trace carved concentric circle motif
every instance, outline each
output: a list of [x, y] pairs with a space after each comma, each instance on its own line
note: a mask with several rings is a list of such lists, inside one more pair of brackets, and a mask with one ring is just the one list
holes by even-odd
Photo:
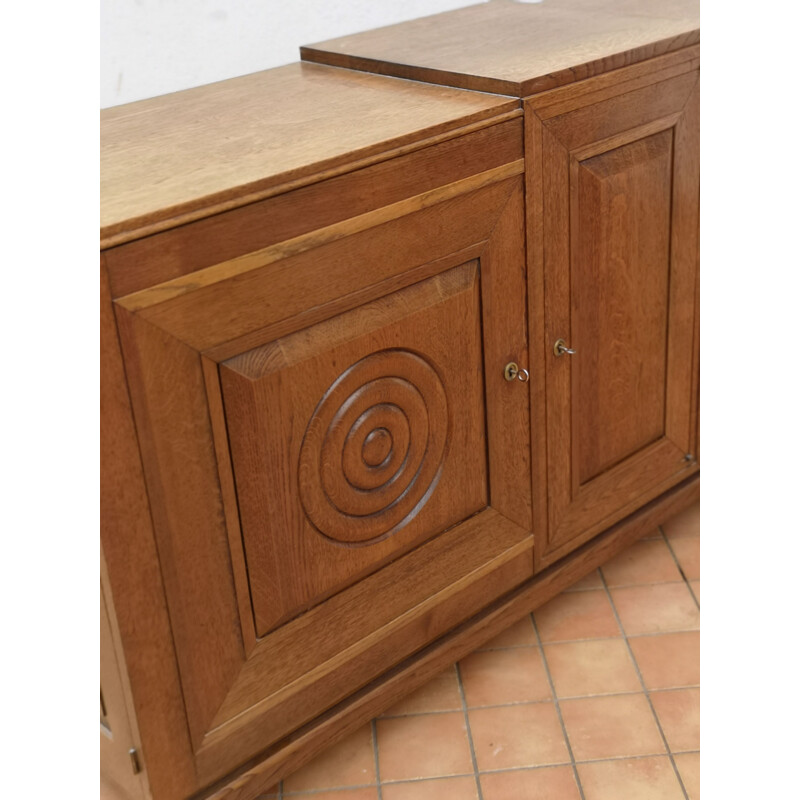
[[347, 543], [370, 542], [396, 532], [416, 515], [431, 495], [440, 474], [448, 435], [448, 417], [445, 391], [437, 372], [424, 358], [407, 350], [391, 349], [369, 355], [351, 366], [330, 386], [309, 421], [302, 444], [299, 465], [299, 485], [301, 501], [309, 519], [319, 532], [334, 540]]

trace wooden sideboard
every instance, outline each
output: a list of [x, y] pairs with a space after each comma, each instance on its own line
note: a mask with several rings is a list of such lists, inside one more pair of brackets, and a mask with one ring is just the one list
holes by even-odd
[[[105, 111], [102, 116], [101, 330], [101, 474], [102, 781], [107, 797], [168, 799], [209, 797], [248, 800], [698, 497], [698, 33], [674, 2], [666, 19], [630, 14], [587, 12], [586, 0], [567, 0], [557, 6], [498, 3], [473, 7], [515, 33], [531, 19], [542, 42], [555, 41], [546, 72], [535, 49], [513, 54], [516, 84], [490, 64], [508, 42], [490, 40], [476, 70], [467, 57], [485, 22], [469, 9], [438, 17], [434, 47], [424, 20], [303, 50], [303, 55], [329, 64], [302, 63]], [[603, 34], [583, 42], [582, 15]], [[579, 52], [587, 58], [559, 71], [551, 67]], [[616, 39], [610, 30], [632, 31], [636, 42]]]

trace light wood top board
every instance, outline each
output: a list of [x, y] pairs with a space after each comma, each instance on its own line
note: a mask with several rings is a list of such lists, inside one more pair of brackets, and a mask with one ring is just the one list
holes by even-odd
[[475, 90], [524, 97], [699, 43], [699, 8], [697, 0], [543, 0], [537, 4], [511, 0], [494, 1], [300, 48], [305, 60]]
[[464, 127], [518, 109], [519, 100], [410, 82], [312, 64], [290, 65], [101, 111], [101, 246], [108, 246], [266, 197], [363, 164], [364, 160], [418, 146]]

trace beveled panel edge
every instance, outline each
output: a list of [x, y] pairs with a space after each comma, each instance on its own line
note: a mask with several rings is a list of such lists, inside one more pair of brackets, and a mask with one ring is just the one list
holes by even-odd
[[[470, 529], [478, 526], [501, 525], [506, 529], [504, 533], [508, 540], [504, 548], [494, 553], [489, 560], [474, 565], [455, 580], [446, 583], [424, 599], [354, 641], [308, 671], [298, 675], [288, 683], [267, 694], [251, 705], [230, 706], [234, 713], [229, 713], [224, 702], [205, 737], [202, 748], [220, 738], [230, 726], [237, 727], [241, 718], [261, 715], [302, 688], [310, 686], [343, 662], [351, 660], [364, 653], [376, 642], [437, 606], [443, 598], [458, 593], [479, 578], [488, 574], [499, 566], [532, 549], [532, 539], [530, 535], [519, 537], [522, 530], [512, 523], [501, 520], [499, 514], [488, 506], [461, 522], [379, 569], [366, 577], [377, 583], [399, 571], [398, 562], [407, 557], [417, 561], [424, 557], [423, 548], [446, 534], [453, 538], [464, 524]], [[277, 631], [271, 631], [259, 641], [258, 663], [243, 668], [242, 672], [260, 671], [269, 663], [270, 635]], [[426, 550], [448, 548], [453, 545], [446, 540]], [[239, 687], [234, 683], [226, 700], [236, 696]], [[323, 620], [327, 613], [319, 604], [317, 615]], [[512, 544], [512, 533], [517, 535], [518, 540]], [[353, 588], [354, 584], [345, 588], [340, 594]], [[241, 680], [241, 672], [236, 683]]]
[[219, 364], [253, 349], [258, 348], [310, 326], [352, 310], [386, 295], [396, 292], [468, 262], [479, 259], [488, 239], [481, 239], [468, 247], [419, 267], [409, 269], [398, 276], [392, 276], [339, 299], [317, 306], [293, 316], [287, 321], [282, 321], [259, 328], [250, 333], [221, 343], [202, 352], [203, 356]]
[[218, 364], [201, 354], [200, 358], [205, 385], [208, 409], [218, 468], [219, 486], [230, 551], [234, 585], [246, 658], [255, 646], [257, 641], [252, 599], [240, 520], [238, 496], [236, 491], [224, 403]]
[[[230, 765], [239, 759], [251, 757], [281, 738], [291, 737], [297, 729], [326, 709], [345, 702], [348, 696], [373, 680], [382, 670], [391, 670], [396, 663], [429, 646], [432, 630], [435, 636], [445, 635], [451, 629], [533, 576], [533, 538], [489, 508], [471, 517], [473, 527], [494, 524], [503, 528], [505, 541], [501, 551], [432, 594], [317, 667], [311, 677], [302, 674], [297, 680], [235, 714], [220, 717], [218, 726], [208, 731], [201, 746], [195, 750], [197, 769], [201, 781], [217, 780], [230, 771]], [[457, 535], [458, 525], [450, 534]]]

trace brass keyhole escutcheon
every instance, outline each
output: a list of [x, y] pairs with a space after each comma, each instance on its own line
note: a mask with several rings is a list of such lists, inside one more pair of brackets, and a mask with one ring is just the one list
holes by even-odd
[[517, 363], [512, 361], [507, 364], [504, 369], [504, 376], [505, 380], [510, 382], [516, 379], [522, 382], [527, 382], [530, 376], [527, 370], [519, 367]]

